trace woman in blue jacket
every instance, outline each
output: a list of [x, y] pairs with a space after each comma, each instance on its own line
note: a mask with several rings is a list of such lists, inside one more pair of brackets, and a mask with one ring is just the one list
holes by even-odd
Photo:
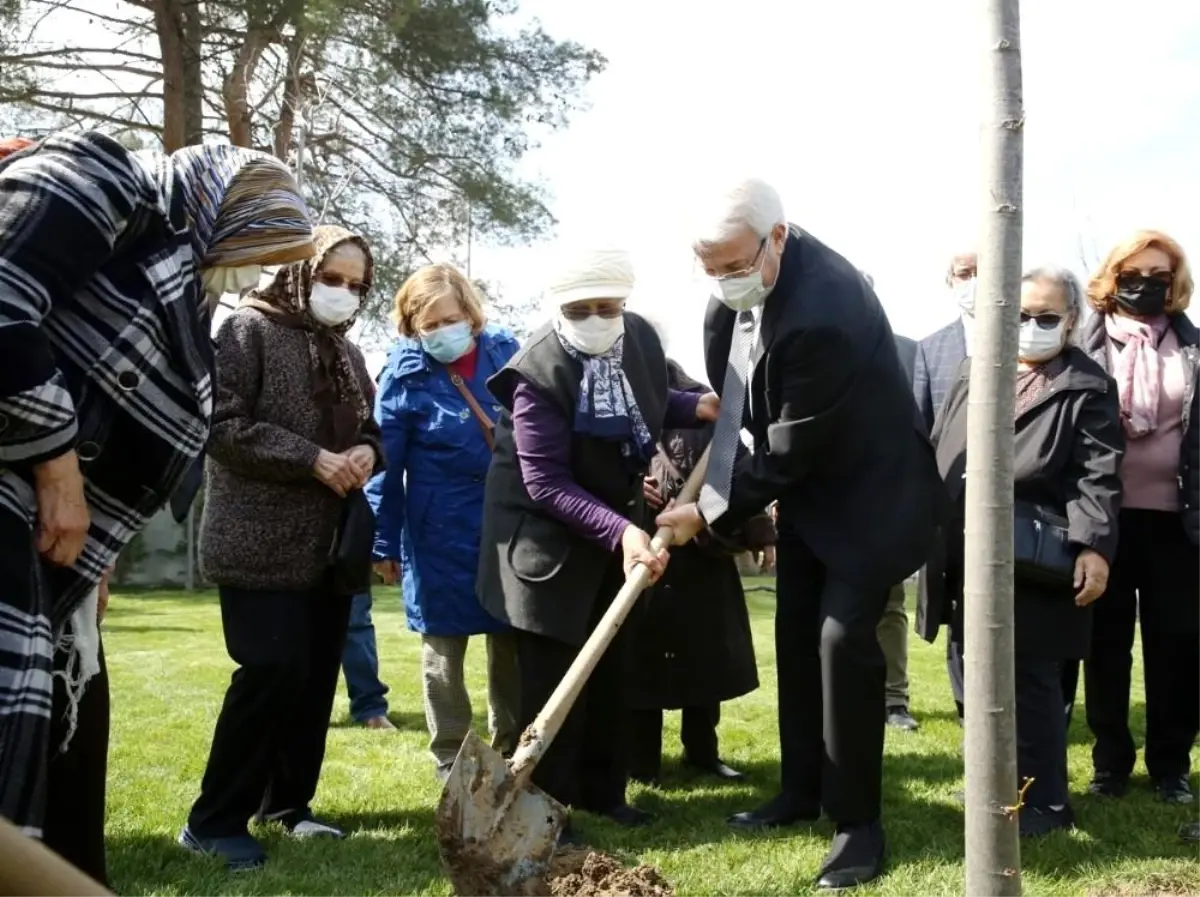
[[464, 661], [469, 635], [487, 635], [490, 728], [493, 746], [504, 753], [515, 749], [518, 690], [515, 649], [507, 626], [484, 612], [475, 594], [485, 482], [491, 458], [491, 429], [501, 409], [486, 389], [486, 380], [503, 367], [519, 348], [510, 332], [486, 323], [480, 300], [470, 282], [452, 266], [438, 264], [420, 269], [399, 289], [393, 314], [402, 338], [393, 346], [379, 380], [375, 412], [383, 433], [387, 470], [372, 480], [366, 490], [377, 517], [375, 548], [376, 570], [386, 584], [401, 580], [409, 629], [421, 634], [424, 707], [439, 778], [447, 776], [473, 718], [464, 678]]

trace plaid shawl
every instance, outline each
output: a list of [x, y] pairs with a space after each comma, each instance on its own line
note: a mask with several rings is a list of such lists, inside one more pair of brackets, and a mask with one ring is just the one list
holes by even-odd
[[[247, 169], [280, 171], [278, 163], [245, 149], [185, 153], [179, 160], [159, 154], [134, 154], [103, 134], [58, 134], [0, 161], [0, 527], [9, 534], [0, 590], [0, 814], [34, 837], [41, 833], [49, 756], [54, 651], [71, 644], [70, 618], [120, 552], [169, 498], [205, 446], [212, 409], [212, 349], [198, 266], [211, 252], [200, 240], [218, 240], [226, 206], [241, 224], [228, 226], [230, 236], [259, 232], [266, 255], [310, 240], [307, 218], [294, 217], [286, 226], [253, 229], [245, 212], [253, 203], [224, 204], [223, 197]], [[70, 569], [44, 564], [34, 551], [32, 534], [37, 511], [30, 467], [73, 448], [81, 458], [91, 522], [82, 555]], [[221, 164], [204, 170], [201, 158], [218, 158]], [[303, 209], [293, 183], [291, 208]]]

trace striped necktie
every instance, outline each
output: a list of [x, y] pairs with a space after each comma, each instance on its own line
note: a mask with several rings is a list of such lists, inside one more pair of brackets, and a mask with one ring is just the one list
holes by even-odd
[[749, 310], [738, 313], [734, 327], [721, 398], [721, 411], [715, 428], [705, 480], [698, 501], [698, 508], [708, 523], [713, 523], [728, 509], [733, 471], [741, 435], [748, 384], [747, 375], [756, 329], [753, 315]]

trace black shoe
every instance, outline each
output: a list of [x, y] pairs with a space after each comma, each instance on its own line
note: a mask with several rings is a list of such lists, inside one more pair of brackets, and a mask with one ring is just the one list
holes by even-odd
[[726, 781], [739, 781], [745, 778], [744, 774], [728, 766], [718, 758], [703, 762], [695, 762], [685, 759], [684, 766], [695, 771]]
[[259, 842], [249, 834], [210, 838], [202, 838], [193, 834], [189, 827], [185, 825], [176, 840], [179, 845], [192, 853], [220, 857], [226, 864], [228, 870], [232, 872], [245, 872], [260, 869], [266, 864], [267, 856]]
[[884, 833], [881, 823], [877, 821], [865, 825], [850, 827], [839, 827], [833, 839], [830, 850], [822, 866], [817, 886], [823, 889], [837, 890], [854, 887], [873, 880], [882, 874], [884, 864], [885, 844]]
[[1193, 843], [1200, 842], [1200, 822], [1192, 821], [1181, 826], [1178, 833], [1180, 839], [1186, 842]]
[[626, 827], [638, 827], [650, 824], [655, 818], [652, 814], [626, 804], [622, 804], [606, 810], [593, 812], [611, 820], [619, 825]]
[[1094, 796], [1117, 798], [1123, 797], [1127, 792], [1129, 781], [1128, 776], [1118, 776], [1114, 774], [1105, 772], [1096, 772], [1088, 787], [1089, 793]]
[[788, 795], [780, 794], [765, 804], [753, 810], [736, 814], [727, 820], [732, 827], [747, 829], [771, 828], [791, 825], [800, 822], [811, 822], [820, 818], [820, 807], [816, 805], [804, 805], [794, 800]]
[[907, 708], [901, 705], [887, 707], [887, 725], [891, 727], [905, 731], [916, 731], [919, 727], [918, 722], [912, 717]]
[[1037, 808], [1027, 806], [1020, 809], [1019, 814], [1019, 833], [1021, 837], [1040, 837], [1058, 829], [1073, 828], [1075, 821], [1074, 813], [1069, 804], [1058, 810]]
[[1180, 775], [1161, 778], [1155, 781], [1155, 788], [1158, 798], [1161, 802], [1175, 804], [1190, 804], [1193, 800], [1193, 795], [1190, 788], [1187, 776]]

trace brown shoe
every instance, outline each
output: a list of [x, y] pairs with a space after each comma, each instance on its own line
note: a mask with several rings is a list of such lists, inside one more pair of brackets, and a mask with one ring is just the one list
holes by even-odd
[[376, 730], [396, 730], [396, 726], [384, 715], [380, 715], [365, 720], [363, 724], [366, 728]]

